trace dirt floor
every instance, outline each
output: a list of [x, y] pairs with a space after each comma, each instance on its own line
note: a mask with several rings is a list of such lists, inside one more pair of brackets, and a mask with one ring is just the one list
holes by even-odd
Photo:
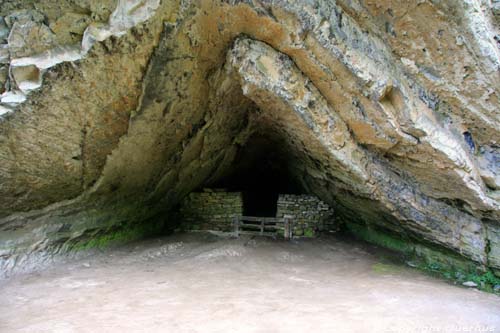
[[309, 332], [500, 332], [500, 297], [475, 290], [451, 285], [444, 281], [432, 278], [410, 268], [390, 263], [381, 252], [363, 244], [343, 241], [330, 237], [312, 240], [284, 241], [256, 238], [229, 239], [207, 234], [198, 233], [178, 235], [136, 243], [35, 273], [15, 277], [0, 282], [0, 332]]

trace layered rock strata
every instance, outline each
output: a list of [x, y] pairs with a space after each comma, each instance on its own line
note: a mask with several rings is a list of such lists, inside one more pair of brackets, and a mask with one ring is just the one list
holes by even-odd
[[30, 1], [10, 0], [0, 8], [0, 161], [0, 256], [3, 267], [10, 268], [70, 248], [93, 237], [125, 228], [135, 229], [158, 220], [191, 191], [220, 181], [239, 163], [234, 158], [253, 143], [251, 138], [260, 134], [283, 155], [294, 182], [334, 207], [344, 220], [374, 226], [445, 247], [484, 267], [500, 270], [500, 174], [499, 15], [496, 1], [369, 1], [365, 0], [309, 1], [85, 1], [77, 5], [71, 1]]

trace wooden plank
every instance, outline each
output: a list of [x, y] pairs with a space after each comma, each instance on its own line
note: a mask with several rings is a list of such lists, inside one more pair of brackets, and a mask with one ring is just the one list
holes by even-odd
[[260, 230], [260, 225], [250, 224], [241, 224], [240, 227], [240, 229], [245, 228], [251, 229]]
[[276, 236], [276, 234], [274, 233], [266, 233], [262, 234], [259, 232], [244, 231], [240, 231], [240, 235], [247, 235], [264, 236]]
[[247, 226], [260, 228], [262, 224], [267, 228], [277, 228], [282, 229], [284, 228], [284, 224], [277, 224], [257, 223], [251, 223], [242, 222], [240, 223], [240, 227], [243, 226]]
[[243, 221], [239, 224], [241, 225], [245, 225], [254, 226], [260, 227], [260, 223], [256, 222], [253, 222]]
[[234, 232], [237, 238], [242, 234], [248, 235], [269, 236], [276, 237], [278, 231], [283, 230], [283, 234], [286, 240], [292, 238], [293, 234], [293, 221], [288, 218], [264, 217], [241, 216], [233, 218], [234, 228]]
[[260, 222], [261, 218], [259, 217], [242, 216], [240, 218], [241, 221], [247, 221]]
[[281, 218], [269, 217], [264, 218], [264, 220], [266, 223], [282, 223], [285, 221]]
[[245, 216], [241, 216], [240, 219], [240, 221], [244, 221], [259, 222], [263, 221], [271, 223], [284, 223], [284, 218], [268, 217], [259, 217]]
[[[259, 230], [261, 227], [261, 225], [253, 224], [249, 224], [241, 223], [239, 226], [240, 230], [242, 228], [248, 228], [255, 229]], [[284, 230], [284, 226], [268, 225], [264, 224], [264, 229], [280, 230]]]

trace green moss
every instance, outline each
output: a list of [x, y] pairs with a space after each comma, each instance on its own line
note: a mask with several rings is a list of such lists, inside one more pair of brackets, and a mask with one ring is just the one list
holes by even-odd
[[305, 229], [304, 232], [304, 236], [306, 237], [310, 237], [310, 238], [315, 236], [315, 233], [313, 229], [311, 228], [307, 228], [309, 229]]
[[391, 274], [400, 272], [402, 269], [400, 266], [391, 264], [383, 263], [377, 263], [373, 265], [372, 264], [372, 269], [375, 273], [384, 274]]
[[70, 249], [76, 251], [85, 250], [95, 248], [104, 248], [112, 245], [116, 245], [139, 239], [159, 233], [162, 229], [162, 225], [150, 223], [148, 224], [138, 224], [134, 226], [125, 226], [115, 230], [105, 232], [71, 244]]
[[404, 240], [396, 238], [391, 235], [374, 230], [367, 227], [356, 224], [347, 224], [346, 226], [353, 235], [366, 241], [380, 246], [386, 248], [399, 252], [407, 253], [413, 250]]
[[478, 285], [478, 289], [486, 291], [500, 294], [500, 290], [494, 290], [495, 286], [500, 286], [500, 279], [494, 275], [492, 271], [487, 271], [483, 273], [479, 273], [474, 271], [465, 271], [461, 269], [457, 269], [454, 267], [444, 266], [435, 262], [427, 263], [423, 262], [416, 267], [434, 276], [440, 277], [453, 282], [457, 284], [461, 284], [468, 281], [472, 281]]
[[[412, 264], [410, 265], [431, 275], [446, 279], [456, 284], [461, 284], [467, 281], [473, 281], [478, 285], [478, 289], [490, 292], [500, 293], [500, 290], [495, 290], [495, 286], [500, 286], [500, 279], [492, 272], [465, 258], [459, 256], [446, 249], [409, 239], [405, 239], [399, 238], [395, 235], [383, 232], [377, 229], [357, 224], [347, 224], [346, 226], [349, 232], [358, 238], [366, 241], [397, 252], [403, 254], [406, 262]], [[389, 268], [384, 264], [376, 264], [372, 267], [375, 272], [387, 273]]]

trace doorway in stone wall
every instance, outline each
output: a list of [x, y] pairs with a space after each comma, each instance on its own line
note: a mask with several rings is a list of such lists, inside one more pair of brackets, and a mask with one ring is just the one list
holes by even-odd
[[268, 217], [272, 217], [276, 216], [277, 210], [277, 204], [279, 193], [267, 190], [261, 191], [250, 190], [242, 192], [243, 200], [243, 215], [247, 216]]
[[301, 188], [297, 183], [295, 178], [292, 177], [289, 168], [290, 162], [286, 147], [286, 143], [281, 141], [281, 137], [277, 136], [275, 131], [268, 129], [262, 133], [258, 132], [252, 135], [248, 140], [247, 144], [238, 151], [232, 170], [228, 175], [214, 184], [209, 184], [213, 187], [225, 188], [232, 192], [241, 192], [243, 201], [243, 216], [266, 217], [275, 217], [277, 212], [278, 198], [280, 194], [287, 193], [299, 194], [303, 192]]

